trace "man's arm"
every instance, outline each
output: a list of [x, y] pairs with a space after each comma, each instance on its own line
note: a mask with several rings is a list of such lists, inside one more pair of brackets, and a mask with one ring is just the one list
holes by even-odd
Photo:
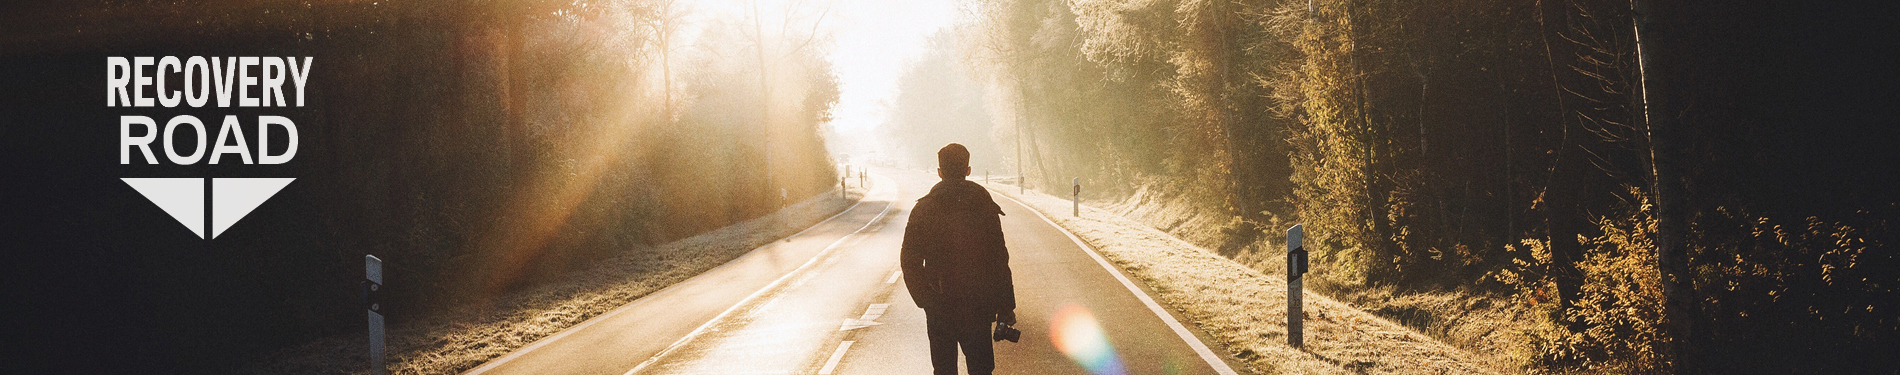
[[991, 249], [994, 273], [997, 277], [995, 294], [998, 317], [999, 321], [1003, 320], [1007, 314], [1008, 323], [1014, 324], [1013, 310], [1016, 306], [1013, 283], [1013, 275], [1009, 265], [1009, 256], [1004, 237], [1000, 224], [1000, 217], [996, 215], [985, 215], [986, 219], [982, 227], [985, 232], [985, 247]]
[[930, 277], [931, 270], [927, 269], [926, 257], [932, 251], [929, 247], [936, 244], [929, 232], [933, 226], [919, 223], [925, 219], [914, 210], [911, 215], [911, 220], [906, 226], [900, 250], [900, 268], [908, 291], [919, 308], [932, 309], [940, 298], [935, 288], [934, 277]]

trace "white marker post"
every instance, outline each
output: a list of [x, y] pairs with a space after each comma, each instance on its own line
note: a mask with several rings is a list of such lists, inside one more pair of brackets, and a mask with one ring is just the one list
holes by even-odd
[[1288, 344], [1296, 348], [1303, 347], [1303, 295], [1302, 276], [1308, 269], [1307, 251], [1303, 247], [1303, 225], [1296, 225], [1287, 230], [1287, 312]]
[[1079, 195], [1081, 188], [1079, 184], [1079, 177], [1072, 178], [1073, 192], [1073, 196], [1072, 200], [1073, 206], [1073, 216], [1079, 217]]
[[386, 375], [385, 355], [384, 318], [380, 310], [380, 297], [383, 280], [382, 261], [373, 255], [365, 255], [366, 269], [363, 293], [365, 302], [367, 306], [370, 365], [372, 375]]
[[847, 199], [846, 193], [847, 189], [847, 182], [850, 175], [850, 166], [846, 164], [844, 174], [840, 176], [840, 199]]

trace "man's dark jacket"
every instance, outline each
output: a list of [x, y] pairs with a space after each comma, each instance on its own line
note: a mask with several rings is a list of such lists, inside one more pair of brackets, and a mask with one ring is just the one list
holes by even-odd
[[1000, 225], [1001, 208], [995, 203], [986, 189], [976, 183], [961, 179], [943, 181], [935, 185], [927, 195], [919, 200], [909, 218], [901, 250], [901, 266], [908, 289], [918, 306], [923, 309], [961, 312], [980, 316], [1013, 310], [1015, 306], [1012, 277], [1008, 264], [1008, 255]]

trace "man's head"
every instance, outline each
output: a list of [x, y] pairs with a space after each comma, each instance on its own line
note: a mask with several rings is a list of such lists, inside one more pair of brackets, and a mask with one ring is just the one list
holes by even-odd
[[971, 174], [971, 170], [969, 166], [970, 154], [965, 146], [955, 143], [950, 143], [939, 150], [937, 154], [939, 164], [938, 173], [943, 180], [960, 180]]

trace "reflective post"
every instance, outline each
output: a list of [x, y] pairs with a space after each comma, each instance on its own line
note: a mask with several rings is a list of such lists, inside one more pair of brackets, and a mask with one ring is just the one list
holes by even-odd
[[381, 290], [383, 281], [382, 260], [372, 255], [365, 255], [366, 269], [363, 291], [364, 301], [367, 307], [370, 364], [371, 374], [378, 375], [386, 374], [385, 355], [384, 317], [380, 310]]
[[1287, 312], [1288, 344], [1297, 348], [1303, 346], [1303, 295], [1302, 277], [1308, 270], [1307, 252], [1303, 247], [1303, 225], [1296, 225], [1287, 230]]
[[1072, 202], [1073, 206], [1073, 216], [1079, 217], [1079, 193], [1081, 189], [1079, 183], [1079, 177], [1072, 178], [1073, 192]]

